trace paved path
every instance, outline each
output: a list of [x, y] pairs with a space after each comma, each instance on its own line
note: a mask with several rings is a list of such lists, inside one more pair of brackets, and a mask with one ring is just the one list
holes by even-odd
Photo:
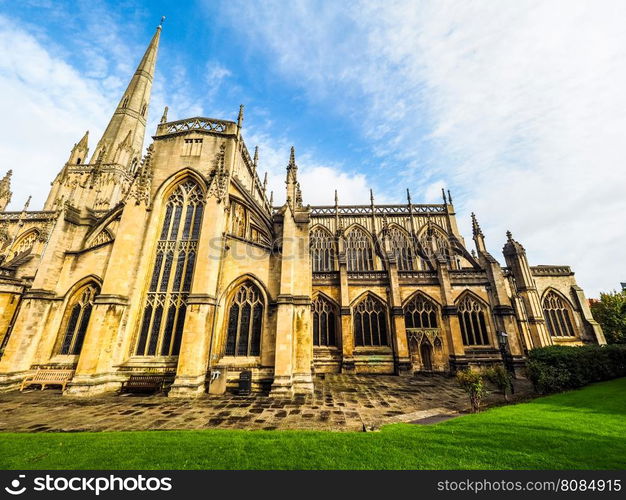
[[[199, 429], [297, 429], [320, 430], [370, 430], [386, 423], [424, 421], [437, 416], [453, 414], [467, 409], [467, 397], [452, 378], [440, 376], [403, 377], [368, 375], [328, 375], [315, 381], [315, 393], [311, 396], [298, 396], [291, 399], [278, 399], [260, 395], [246, 397], [227, 394], [223, 396], [205, 396], [191, 400], [183, 400], [161, 396], [111, 395], [89, 398], [64, 397], [55, 389], [0, 393], [0, 431], [8, 432], [97, 431]], [[527, 396], [530, 390], [528, 382], [518, 383], [518, 395]], [[493, 404], [503, 400], [501, 395], [493, 394], [487, 398], [486, 404]]]

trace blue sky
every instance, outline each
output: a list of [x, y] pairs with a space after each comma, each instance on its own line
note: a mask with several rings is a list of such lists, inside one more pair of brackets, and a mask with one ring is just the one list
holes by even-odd
[[283, 175], [292, 143], [296, 148], [305, 201], [314, 204], [332, 203], [335, 186], [343, 203], [367, 203], [371, 186], [379, 202], [404, 202], [406, 187], [411, 189], [414, 202], [439, 202], [441, 186], [452, 190], [462, 232], [470, 242], [469, 212], [476, 211], [492, 252], [499, 260], [507, 228], [526, 246], [532, 264], [571, 264], [590, 296], [626, 280], [625, 186], [626, 124], [626, 3], [617, 1], [487, 2], [390, 0], [386, 2], [274, 1], [68, 1], [24, 0], [20, 2], [0, 1], [0, 102], [5, 118], [0, 129], [0, 147], [5, 158], [0, 170], [14, 168], [14, 210], [32, 193], [34, 209], [42, 205], [51, 181], [84, 131], [89, 128], [93, 148], [161, 16], [166, 15], [150, 112], [150, 132], [167, 104], [170, 120], [197, 115], [235, 119], [240, 102], [246, 105], [244, 136], [250, 150], [259, 144], [262, 170], [267, 170], [278, 202], [284, 197]]

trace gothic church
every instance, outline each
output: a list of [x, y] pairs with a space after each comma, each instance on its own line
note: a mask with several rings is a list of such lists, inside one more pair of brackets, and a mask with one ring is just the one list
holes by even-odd
[[37, 369], [65, 369], [73, 371], [65, 395], [87, 396], [118, 389], [132, 374], [167, 374], [172, 380], [169, 397], [189, 397], [206, 393], [213, 375], [221, 374], [232, 386], [243, 369], [251, 371], [253, 387], [278, 396], [312, 392], [316, 373], [342, 373], [411, 375], [417, 372], [450, 373], [460, 369], [504, 363], [519, 372], [523, 368], [526, 352], [533, 347], [560, 344], [605, 343], [602, 333], [569, 266], [530, 266], [524, 248], [509, 233], [503, 249], [506, 268], [488, 253], [478, 221], [471, 217], [475, 250], [469, 251], [458, 229], [452, 198], [444, 192], [441, 204], [414, 204], [408, 192], [405, 205], [378, 205], [373, 197], [364, 205], [309, 206], [302, 198], [293, 147], [286, 168], [286, 204], [274, 207], [258, 174], [258, 154], [250, 155], [242, 136], [243, 107], [236, 121], [198, 117], [168, 122], [166, 110], [146, 151], [142, 154], [149, 103], [161, 31], [158, 27], [107, 127], [89, 157], [88, 133], [76, 144], [55, 180], [42, 210], [5, 211], [11, 197], [10, 170], [0, 182], [0, 390], [12, 390]]

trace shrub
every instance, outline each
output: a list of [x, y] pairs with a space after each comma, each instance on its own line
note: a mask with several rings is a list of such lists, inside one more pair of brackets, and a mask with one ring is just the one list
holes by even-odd
[[472, 413], [479, 413], [481, 401], [486, 392], [485, 390], [483, 378], [481, 374], [468, 368], [468, 369], [456, 372], [456, 378], [459, 384], [469, 395]]
[[512, 391], [513, 383], [513, 379], [511, 375], [506, 368], [502, 365], [497, 365], [485, 371], [485, 377], [501, 391], [502, 391], [505, 401], [508, 400], [507, 391]]
[[589, 345], [585, 346], [551, 346], [529, 350], [527, 368], [528, 376], [538, 393], [558, 392], [563, 390], [581, 387], [590, 383], [626, 376], [626, 345], [610, 345], [604, 346]]

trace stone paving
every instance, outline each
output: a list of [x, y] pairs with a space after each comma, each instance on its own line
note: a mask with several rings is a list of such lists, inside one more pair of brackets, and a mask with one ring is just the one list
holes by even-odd
[[[373, 375], [327, 375], [316, 379], [314, 395], [308, 396], [297, 396], [292, 399], [278, 399], [263, 395], [240, 396], [228, 394], [221, 396], [204, 396], [196, 399], [184, 400], [157, 395], [109, 395], [89, 398], [63, 397], [58, 389], [34, 390], [0, 393], [0, 432], [61, 432], [194, 429], [293, 429], [355, 431], [372, 430], [386, 423], [441, 420], [443, 416], [454, 415], [467, 410], [467, 396], [457, 385], [454, 378], [442, 376], [401, 377]], [[516, 398], [529, 397], [530, 387], [526, 381], [516, 381]], [[503, 400], [501, 394], [491, 394], [486, 401], [486, 405], [497, 404]]]

